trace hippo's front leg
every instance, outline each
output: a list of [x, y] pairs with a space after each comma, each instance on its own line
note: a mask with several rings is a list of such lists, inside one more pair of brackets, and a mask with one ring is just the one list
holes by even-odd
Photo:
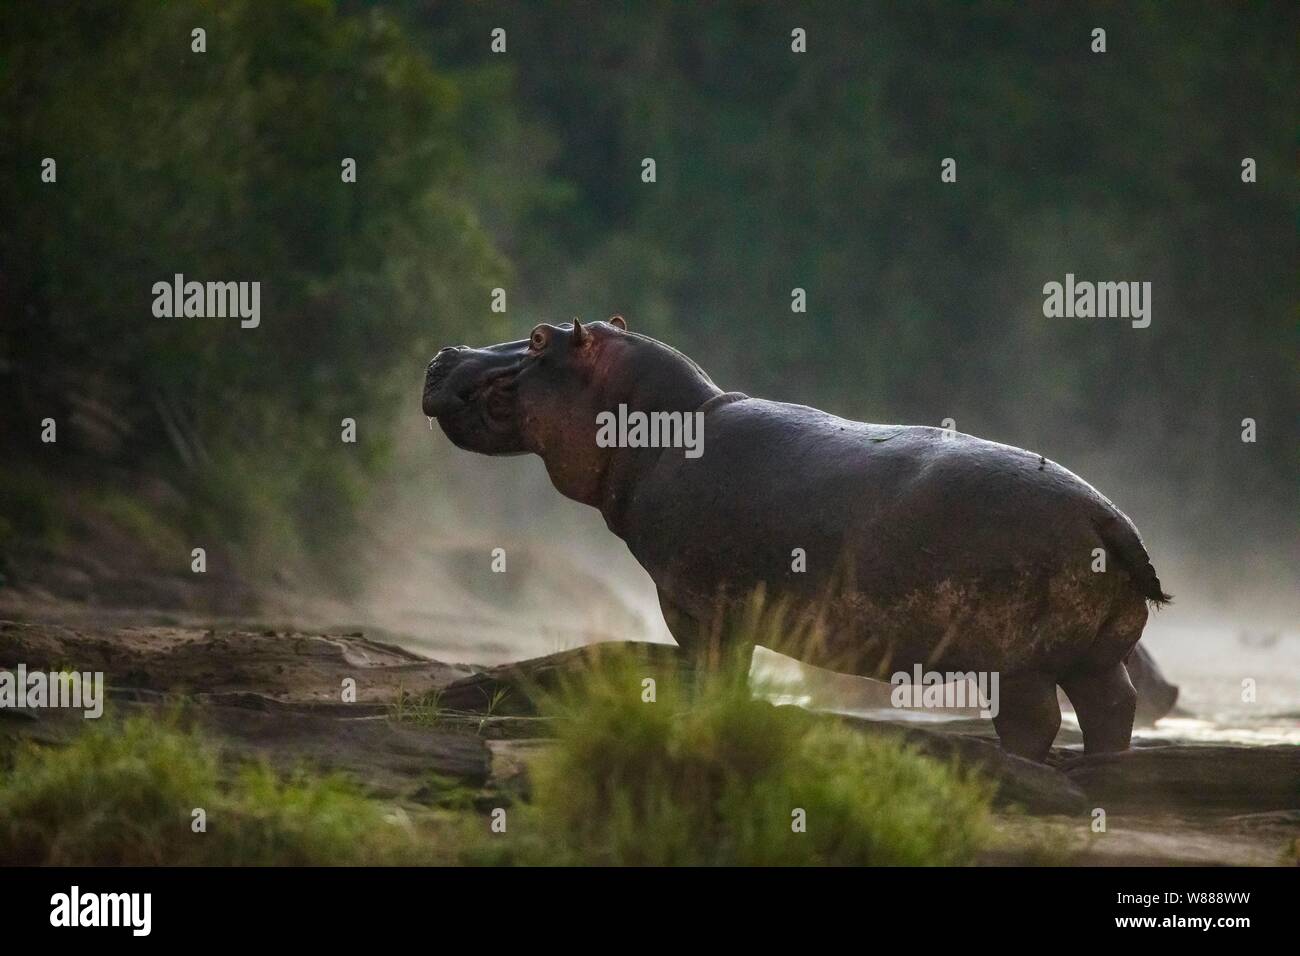
[[715, 626], [710, 626], [682, 609], [662, 588], [657, 588], [661, 610], [666, 624], [678, 646], [694, 667], [699, 668], [715, 667], [723, 661], [743, 661], [746, 673], [756, 644], [746, 636], [724, 631], [722, 622]]

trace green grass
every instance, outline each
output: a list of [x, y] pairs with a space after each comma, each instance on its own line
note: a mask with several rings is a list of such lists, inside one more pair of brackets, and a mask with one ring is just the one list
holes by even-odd
[[467, 712], [449, 711], [442, 706], [443, 691], [439, 689], [420, 694], [410, 692], [399, 686], [398, 693], [387, 708], [388, 720], [399, 723], [406, 722], [427, 727], [437, 726], [448, 717], [467, 719], [478, 716], [477, 730], [480, 735], [509, 696], [509, 688], [499, 688], [489, 694], [484, 690], [484, 708], [482, 712]]
[[394, 722], [408, 722], [423, 726], [434, 726], [444, 717], [444, 710], [441, 704], [442, 690], [434, 690], [421, 694], [412, 693], [399, 686], [397, 695], [388, 707], [388, 718]]
[[479, 723], [478, 731], [481, 736], [489, 720], [496, 715], [497, 711], [509, 696], [509, 688], [500, 687], [487, 696], [485, 709], [482, 718]]
[[[21, 744], [0, 762], [0, 862], [43, 864], [394, 864], [442, 862], [514, 865], [949, 865], [971, 863], [991, 835], [989, 784], [961, 770], [828, 717], [753, 699], [742, 659], [697, 668], [682, 676], [625, 650], [604, 647], [588, 669], [548, 692], [536, 691], [558, 734], [529, 764], [528, 787], [491, 797], [431, 775], [414, 823], [398, 805], [368, 797], [346, 778], [303, 771], [283, 776], [264, 764], [224, 761], [218, 748], [175, 714], [92, 721], [65, 747]], [[402, 695], [393, 719], [435, 725], [442, 710], [437, 695]], [[486, 810], [506, 809], [506, 833], [493, 833]], [[206, 810], [207, 832], [194, 833], [193, 809]]]
[[[10, 767], [0, 778], [0, 862], [55, 865], [240, 864], [314, 865], [419, 862], [429, 855], [411, 829], [393, 821], [381, 803], [367, 799], [342, 777], [299, 774], [283, 777], [262, 764], [245, 765], [224, 781], [218, 751], [198, 733], [183, 728], [177, 718], [136, 717], [119, 722], [108, 718], [93, 722], [67, 746], [54, 748], [25, 744], [13, 754]], [[206, 811], [206, 833], [192, 830], [195, 808]]]
[[[507, 811], [507, 832], [494, 835], [482, 824], [465, 852], [472, 862], [637, 865], [949, 865], [971, 862], [989, 834], [990, 785], [894, 742], [871, 737], [835, 721], [752, 699], [738, 662], [686, 680], [656, 675], [656, 702], [643, 701], [644, 668], [633, 659], [602, 655], [603, 664], [547, 700], [546, 710], [560, 720], [557, 744], [533, 763], [531, 800]], [[799, 810], [807, 824], [803, 833], [793, 827]]]

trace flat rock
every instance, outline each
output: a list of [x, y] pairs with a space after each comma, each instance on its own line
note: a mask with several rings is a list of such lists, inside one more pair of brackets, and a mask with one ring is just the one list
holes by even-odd
[[226, 742], [228, 751], [242, 756], [266, 758], [280, 770], [290, 770], [305, 763], [323, 769], [347, 773], [374, 795], [409, 796], [424, 787], [433, 775], [467, 786], [481, 787], [488, 781], [492, 756], [482, 737], [461, 730], [393, 722], [383, 718], [354, 719], [286, 712], [261, 712], [243, 708], [205, 707], [196, 715], [203, 726]]
[[591, 645], [523, 661], [491, 667], [454, 681], [443, 689], [439, 696], [440, 706], [456, 711], [520, 717], [537, 715], [539, 697], [559, 690], [565, 681], [576, 679], [587, 669], [611, 653], [630, 655], [644, 663], [649, 673], [676, 671], [687, 667], [677, 646], [650, 642], [611, 642]]
[[897, 737], [929, 756], [945, 761], [955, 761], [963, 766], [977, 770], [996, 785], [995, 806], [1016, 807], [1033, 814], [1074, 814], [1086, 810], [1087, 802], [1084, 792], [1064, 774], [1052, 767], [1006, 753], [995, 742], [975, 736], [917, 727], [900, 723], [852, 718], [840, 718], [863, 732]]
[[1137, 811], [1157, 809], [1246, 813], [1300, 809], [1300, 747], [1285, 745], [1244, 747], [1223, 745], [1171, 745], [1138, 748], [1119, 753], [1072, 757], [1061, 764], [1062, 772], [1086, 793], [1090, 801], [1108, 808]]
[[24, 662], [29, 670], [69, 669], [103, 672], [108, 687], [194, 694], [236, 695], [249, 693], [284, 702], [342, 703], [343, 680], [355, 680], [357, 703], [387, 702], [403, 691], [420, 694], [443, 687], [472, 672], [469, 668], [440, 663], [394, 646], [367, 639], [363, 634], [306, 633], [273, 629], [209, 628], [186, 626], [88, 626], [0, 620], [0, 668], [10, 668]]

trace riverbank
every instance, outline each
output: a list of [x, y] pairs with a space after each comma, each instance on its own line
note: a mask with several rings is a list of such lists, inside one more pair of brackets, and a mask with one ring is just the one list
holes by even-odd
[[[476, 812], [484, 814], [528, 798], [531, 765], [554, 744], [553, 718], [539, 714], [536, 698], [590, 667], [600, 645], [490, 668], [434, 660], [355, 630], [301, 631], [253, 620], [219, 623], [172, 615], [95, 622], [95, 615], [33, 615], [31, 607], [0, 621], [0, 666], [104, 672], [110, 714], [160, 716], [184, 701], [201, 728], [231, 754], [264, 762], [284, 773], [343, 774], [368, 798], [412, 815], [444, 805], [450, 787]], [[1300, 830], [1300, 750], [1292, 746], [1232, 746], [1173, 740], [1145, 741], [1126, 754], [1088, 757], [1066, 730], [1045, 767], [1002, 754], [984, 721], [957, 721], [938, 726], [820, 714], [814, 720], [838, 723], [867, 738], [900, 740], [943, 763], [975, 771], [994, 786], [992, 835], [975, 860], [988, 865], [1272, 865], [1295, 861], [1295, 837]], [[65, 747], [85, 725], [79, 713], [49, 710], [0, 710], [0, 746]], [[651, 672], [668, 674], [681, 667], [674, 647], [639, 643], [634, 651]]]

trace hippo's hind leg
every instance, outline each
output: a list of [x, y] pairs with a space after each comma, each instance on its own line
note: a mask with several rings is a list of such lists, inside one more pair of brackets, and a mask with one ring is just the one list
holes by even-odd
[[1061, 686], [1074, 707], [1083, 737], [1085, 753], [1101, 753], [1128, 750], [1137, 704], [1137, 695], [1124, 664], [1120, 662], [1109, 667], [1072, 673], [1061, 680]]
[[1060, 727], [1061, 715], [1056, 693], [1056, 682], [1051, 677], [1036, 673], [1027, 673], [1000, 679], [998, 710], [992, 720], [1003, 749], [1018, 756], [1041, 762], [1047, 755]]
[[1127, 588], [1121, 590], [1084, 657], [1060, 675], [1059, 683], [1074, 708], [1084, 740], [1086, 754], [1128, 750], [1137, 707], [1137, 692], [1124, 663], [1139, 640], [1148, 616], [1146, 602], [1142, 596]]

